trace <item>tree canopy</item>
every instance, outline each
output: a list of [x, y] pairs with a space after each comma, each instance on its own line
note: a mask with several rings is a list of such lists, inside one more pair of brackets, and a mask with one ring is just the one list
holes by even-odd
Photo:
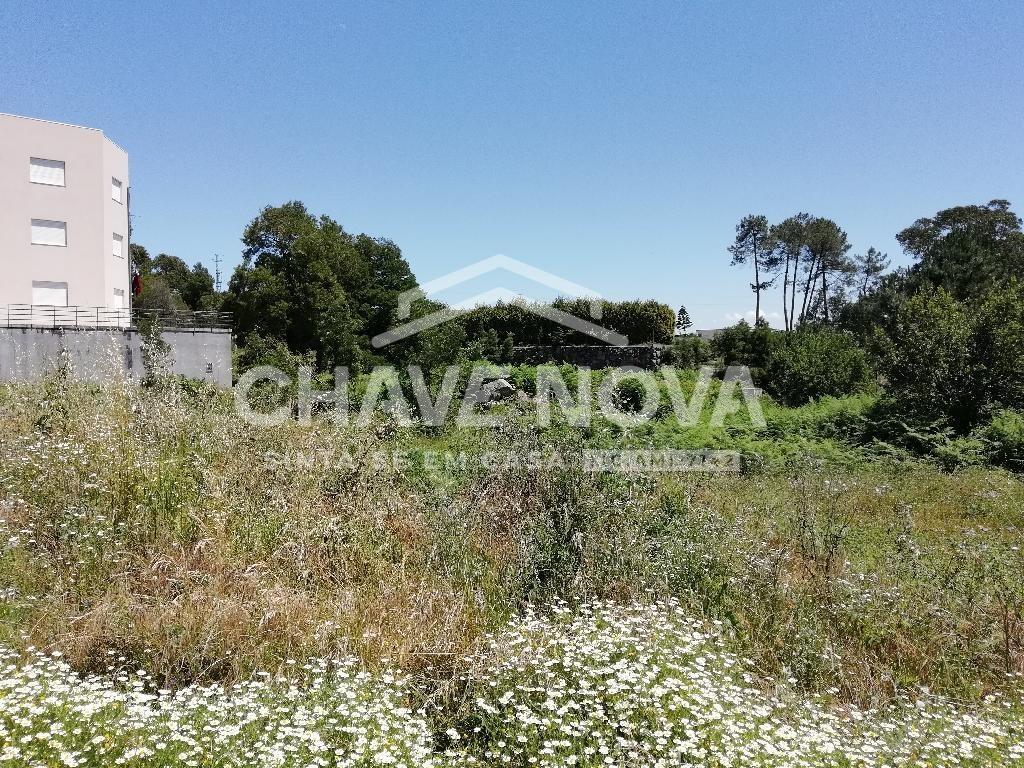
[[134, 243], [129, 247], [133, 265], [142, 282], [142, 293], [134, 298], [133, 306], [140, 309], [179, 311], [192, 310], [215, 310], [219, 308], [220, 298], [216, 292], [213, 278], [205, 266], [197, 262], [191, 269], [185, 261], [176, 256], [161, 253], [152, 258], [144, 246]]
[[338, 222], [325, 215], [313, 216], [301, 202], [294, 201], [278, 206], [264, 208], [243, 233], [243, 261], [231, 278], [224, 307], [234, 313], [235, 331], [243, 340], [251, 334], [280, 339], [294, 352], [313, 352], [318, 366], [325, 370], [340, 365], [359, 366], [372, 360], [369, 337], [387, 328], [393, 319], [399, 294], [417, 285], [413, 275], [399, 248], [392, 241], [347, 233]]
[[997, 199], [986, 204], [957, 206], [942, 210], [930, 218], [921, 218], [897, 234], [897, 239], [907, 253], [917, 259], [908, 276], [914, 286], [927, 284], [943, 288], [959, 300], [979, 297], [996, 285], [1022, 273], [1024, 269], [1024, 233], [1021, 228], [1022, 220], [1011, 210], [1009, 201]]

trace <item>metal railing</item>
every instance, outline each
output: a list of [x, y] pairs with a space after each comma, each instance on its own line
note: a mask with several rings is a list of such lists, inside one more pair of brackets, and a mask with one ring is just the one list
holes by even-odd
[[230, 329], [232, 324], [231, 313], [211, 311], [184, 311], [124, 308], [67, 306], [22, 304], [0, 305], [0, 328], [136, 328], [142, 325], [153, 324], [163, 328], [177, 328], [211, 330]]

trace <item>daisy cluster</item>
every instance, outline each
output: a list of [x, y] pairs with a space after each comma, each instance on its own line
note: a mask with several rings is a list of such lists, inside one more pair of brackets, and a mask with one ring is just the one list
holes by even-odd
[[353, 662], [308, 664], [291, 680], [266, 676], [230, 687], [194, 686], [174, 691], [156, 689], [144, 674], [81, 678], [57, 658], [38, 656], [27, 663], [17, 663], [8, 655], [0, 664], [0, 766], [338, 766], [433, 766], [434, 757], [425, 720], [406, 707], [405, 682], [389, 675], [372, 675], [358, 670]]
[[791, 689], [795, 680], [770, 683], [758, 678], [751, 664], [726, 650], [721, 627], [692, 619], [672, 602], [628, 607], [600, 604], [571, 609], [561, 605], [541, 613], [531, 613], [508, 631], [490, 638], [487, 647], [471, 661], [472, 672], [463, 680], [473, 707], [450, 735], [469, 745], [462, 755], [465, 765], [570, 766], [994, 766], [1024, 761], [1024, 709], [993, 698], [973, 710], [925, 695], [874, 711], [838, 706], [827, 697], [802, 695]]
[[751, 664], [728, 650], [722, 627], [692, 619], [674, 602], [627, 606], [599, 603], [573, 608], [560, 604], [529, 613], [486, 641], [467, 663], [453, 703], [427, 711], [409, 706], [413, 681], [387, 672], [367, 673], [353, 661], [294, 665], [288, 678], [263, 675], [243, 684], [160, 690], [144, 673], [80, 677], [59, 659], [39, 654], [26, 661], [7, 655], [0, 658], [0, 766], [421, 766], [437, 768], [480, 766], [755, 766], [998, 766], [1024, 763], [1024, 718], [1018, 704], [995, 698], [970, 707], [923, 695], [875, 710], [842, 707], [826, 696], [809, 696], [793, 690], [791, 681], [769, 682], [759, 677]]

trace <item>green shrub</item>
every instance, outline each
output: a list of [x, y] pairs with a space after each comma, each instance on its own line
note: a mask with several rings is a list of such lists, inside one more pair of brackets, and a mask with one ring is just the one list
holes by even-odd
[[1004, 410], [996, 413], [987, 427], [984, 431], [984, 435], [990, 443], [992, 460], [1012, 469], [1024, 469], [1024, 412], [1012, 410]]
[[722, 358], [724, 365], [745, 365], [757, 372], [765, 366], [769, 356], [773, 338], [776, 333], [764, 324], [759, 324], [755, 327], [750, 326], [747, 322], [742, 320], [735, 325], [724, 329], [713, 339], [711, 346], [714, 354]]
[[917, 293], [895, 310], [887, 333], [877, 332], [875, 341], [879, 370], [887, 389], [883, 409], [905, 423], [930, 428], [948, 424], [961, 433], [967, 432], [973, 422], [978, 408], [971, 363], [972, 324], [966, 307], [942, 289]]
[[696, 335], [676, 336], [670, 345], [663, 351], [662, 364], [673, 366], [677, 368], [694, 368], [708, 361], [713, 355], [711, 345], [704, 339]]
[[[454, 321], [463, 327], [470, 342], [479, 341], [500, 355], [503, 344], [506, 352], [511, 345], [507, 338], [518, 344], [551, 344], [556, 345], [596, 343], [594, 339], [547, 318], [544, 314], [518, 303], [499, 303], [492, 306], [477, 307]], [[602, 326], [626, 336], [633, 343], [638, 344], [654, 342], [667, 344], [672, 341], [675, 325], [675, 313], [666, 304], [649, 301], [602, 302], [601, 318], [597, 321]], [[590, 300], [559, 298], [550, 304], [556, 310], [587, 319], [591, 319]]]
[[879, 369], [885, 380], [887, 394], [883, 406], [889, 416], [903, 422], [912, 429], [940, 431], [948, 426], [958, 435], [965, 435], [1001, 409], [1024, 409], [1024, 300], [1024, 285], [1015, 281], [1005, 287], [991, 292], [976, 306], [960, 302], [941, 289], [921, 291], [893, 310], [886, 333], [875, 334]]
[[771, 348], [759, 384], [775, 398], [788, 405], [800, 405], [826, 396], [839, 397], [863, 390], [870, 386], [871, 373], [866, 354], [849, 335], [826, 329], [809, 329], [787, 334], [776, 334], [772, 337]]
[[983, 411], [1005, 408], [1024, 408], [1024, 307], [1024, 284], [1013, 280], [1008, 286], [990, 293], [975, 311], [971, 349], [974, 362], [972, 367], [976, 383], [973, 393], [980, 402]]

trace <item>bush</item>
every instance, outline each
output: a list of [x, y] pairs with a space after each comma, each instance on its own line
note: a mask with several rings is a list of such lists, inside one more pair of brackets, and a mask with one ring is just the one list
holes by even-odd
[[669, 347], [664, 350], [662, 364], [673, 366], [677, 368], [695, 368], [708, 361], [712, 356], [712, 349], [710, 344], [701, 337], [694, 335], [676, 336]]
[[759, 324], [755, 327], [750, 326], [746, 321], [742, 320], [734, 326], [724, 329], [713, 339], [711, 346], [714, 353], [722, 359], [724, 365], [745, 365], [757, 372], [761, 371], [767, 362], [773, 338], [776, 333], [764, 324]]
[[888, 334], [876, 333], [875, 343], [879, 369], [888, 392], [882, 407], [896, 417], [911, 424], [928, 427], [950, 425], [959, 433], [966, 433], [974, 421], [978, 405], [973, 381], [971, 356], [972, 326], [966, 307], [944, 291], [940, 289], [924, 291], [913, 296], [894, 310]]
[[775, 331], [762, 323], [753, 328], [744, 320], [734, 326], [723, 330], [711, 344], [725, 366], [742, 365], [750, 368], [755, 381], [780, 402], [790, 405], [801, 405], [825, 396], [842, 397], [868, 388], [872, 377], [867, 355], [848, 334], [827, 329], [805, 328], [792, 332]]
[[[600, 342], [590, 336], [573, 330], [546, 318], [543, 314], [521, 304], [500, 302], [495, 305], [477, 307], [456, 320], [465, 330], [469, 342], [480, 342], [489, 347], [501, 346], [510, 347], [512, 343], [530, 345], [548, 345], [596, 344]], [[563, 299], [556, 299], [551, 305], [556, 310], [596, 322], [601, 326], [624, 335], [634, 344], [655, 343], [670, 343], [674, 335], [675, 314], [667, 305], [652, 301], [603, 302], [600, 320], [591, 318], [589, 301], [584, 299]]]
[[1024, 285], [1014, 281], [1004, 288], [991, 292], [977, 306], [960, 302], [941, 289], [924, 291], [911, 297], [893, 312], [887, 333], [876, 333], [879, 369], [886, 381], [887, 396], [883, 404], [890, 415], [915, 428], [939, 429], [950, 428], [958, 435], [965, 435], [1003, 409], [1024, 409], [1024, 368], [1021, 364], [1024, 347]]
[[1005, 410], [996, 413], [989, 424], [983, 431], [983, 435], [990, 442], [992, 460], [1012, 469], [1024, 469], [1024, 413], [1012, 410]]
[[1005, 408], [1024, 408], [1024, 366], [1021, 361], [1024, 354], [1024, 284], [1014, 281], [1004, 288], [992, 292], [982, 301], [975, 314], [971, 348], [974, 363], [972, 367], [976, 382], [973, 394], [979, 399], [982, 410], [987, 412]]
[[767, 362], [763, 370], [761, 384], [773, 397], [788, 405], [800, 405], [825, 396], [839, 397], [861, 391], [870, 386], [871, 373], [866, 354], [847, 334], [825, 329], [815, 330], [808, 329], [786, 334], [775, 334], [772, 338]]

